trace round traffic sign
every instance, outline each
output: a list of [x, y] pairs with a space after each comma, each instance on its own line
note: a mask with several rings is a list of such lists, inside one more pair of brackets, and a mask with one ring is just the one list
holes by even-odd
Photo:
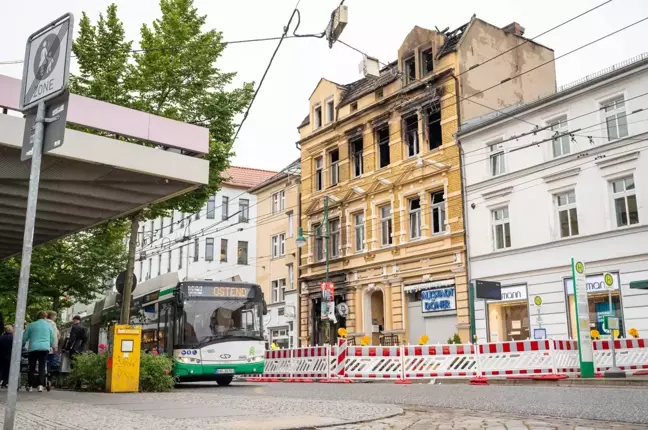
[[542, 298], [539, 296], [535, 296], [534, 301], [534, 302], [536, 306], [540, 306], [542, 303]]
[[33, 63], [33, 71], [36, 79], [40, 81], [45, 80], [54, 70], [59, 57], [61, 41], [55, 32], [47, 35], [39, 45], [36, 52], [35, 60]]
[[607, 287], [611, 289], [614, 285], [614, 279], [611, 273], [605, 273], [604, 276], [604, 282]]
[[582, 274], [584, 271], [584, 264], [581, 262], [577, 262], [575, 266], [577, 273]]

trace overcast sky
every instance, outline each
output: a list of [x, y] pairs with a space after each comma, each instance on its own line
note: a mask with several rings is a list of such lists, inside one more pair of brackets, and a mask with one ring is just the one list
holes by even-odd
[[[294, 144], [298, 139], [297, 126], [308, 112], [308, 98], [321, 76], [342, 84], [359, 79], [358, 65], [362, 58], [359, 54], [340, 44], [330, 49], [324, 39], [285, 39], [235, 145], [236, 155], [232, 164], [252, 167], [278, 170], [300, 156]], [[349, 23], [341, 39], [385, 63], [394, 60], [399, 46], [414, 25], [430, 28], [453, 29], [467, 22], [473, 14], [497, 26], [503, 26], [517, 20], [526, 30], [525, 36], [531, 38], [605, 0], [555, 0], [533, 1], [507, 0], [456, 0], [449, 2], [422, 0], [347, 0]], [[23, 59], [24, 42], [31, 32], [66, 12], [71, 12], [78, 18], [84, 10], [94, 22], [108, 4], [115, 2], [129, 38], [138, 44], [140, 27], [159, 16], [158, 0], [34, 0], [28, 1], [0, 0], [0, 61]], [[223, 31], [225, 41], [280, 36], [295, 4], [295, 0], [195, 0], [198, 10], [207, 16], [207, 27]], [[648, 0], [614, 0], [599, 9], [537, 39], [539, 43], [554, 49], [557, 57], [648, 15]], [[647, 51], [648, 25], [648, 21], [556, 61], [558, 86]], [[277, 43], [270, 41], [229, 46], [219, 64], [220, 69], [238, 72], [237, 82], [259, 81]], [[333, 9], [339, 4], [339, 0], [302, 0], [299, 7], [302, 20], [298, 33], [317, 33], [323, 30]], [[0, 74], [21, 77], [22, 65], [0, 65]], [[493, 83], [499, 82], [499, 77], [493, 77]], [[73, 59], [72, 72], [77, 67]]]

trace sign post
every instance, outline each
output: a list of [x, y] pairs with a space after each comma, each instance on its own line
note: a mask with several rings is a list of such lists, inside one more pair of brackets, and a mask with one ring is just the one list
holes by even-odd
[[615, 330], [619, 330], [620, 327], [619, 320], [615, 315], [613, 310], [612, 293], [614, 286], [614, 279], [611, 273], [605, 273], [603, 277], [604, 278], [604, 282], [608, 290], [609, 310], [609, 316], [606, 316], [604, 320], [604, 328], [610, 332], [611, 338], [612, 368], [608, 369], [604, 374], [605, 378], [626, 378], [626, 373], [617, 367], [616, 359], [615, 338]]
[[[31, 167], [24, 232], [14, 331], [4, 424], [4, 430], [13, 430], [14, 426], [24, 327], [33, 243], [43, 147], [43, 143], [47, 138], [45, 132], [46, 125], [58, 121], [65, 122], [60, 116], [67, 107], [61, 109], [59, 104], [53, 108], [58, 111], [48, 118], [48, 107], [46, 103], [63, 96], [64, 102], [68, 83], [69, 66], [73, 29], [73, 15], [66, 14], [31, 35], [27, 40], [22, 83], [19, 104], [21, 111], [28, 116], [36, 110], [33, 120], [33, 136], [30, 128], [30, 136], [27, 141], [31, 148], [23, 148], [23, 161], [31, 157]], [[53, 140], [51, 150], [62, 144], [62, 138]]]
[[590, 335], [590, 329], [589, 310], [586, 283], [585, 267], [583, 263], [572, 258], [571, 262], [574, 290], [577, 330], [581, 376], [583, 378], [594, 378], [594, 369], [592, 341]]

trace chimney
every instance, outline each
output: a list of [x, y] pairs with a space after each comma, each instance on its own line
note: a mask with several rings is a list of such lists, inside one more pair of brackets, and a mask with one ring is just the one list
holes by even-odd
[[505, 32], [514, 34], [522, 37], [525, 31], [525, 28], [520, 25], [519, 23], [515, 22], [512, 23], [502, 28]]

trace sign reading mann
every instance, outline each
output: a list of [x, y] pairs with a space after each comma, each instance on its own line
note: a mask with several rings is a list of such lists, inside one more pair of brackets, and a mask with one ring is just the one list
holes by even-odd
[[427, 312], [454, 311], [456, 307], [455, 286], [452, 287], [440, 288], [421, 291], [422, 312]]

